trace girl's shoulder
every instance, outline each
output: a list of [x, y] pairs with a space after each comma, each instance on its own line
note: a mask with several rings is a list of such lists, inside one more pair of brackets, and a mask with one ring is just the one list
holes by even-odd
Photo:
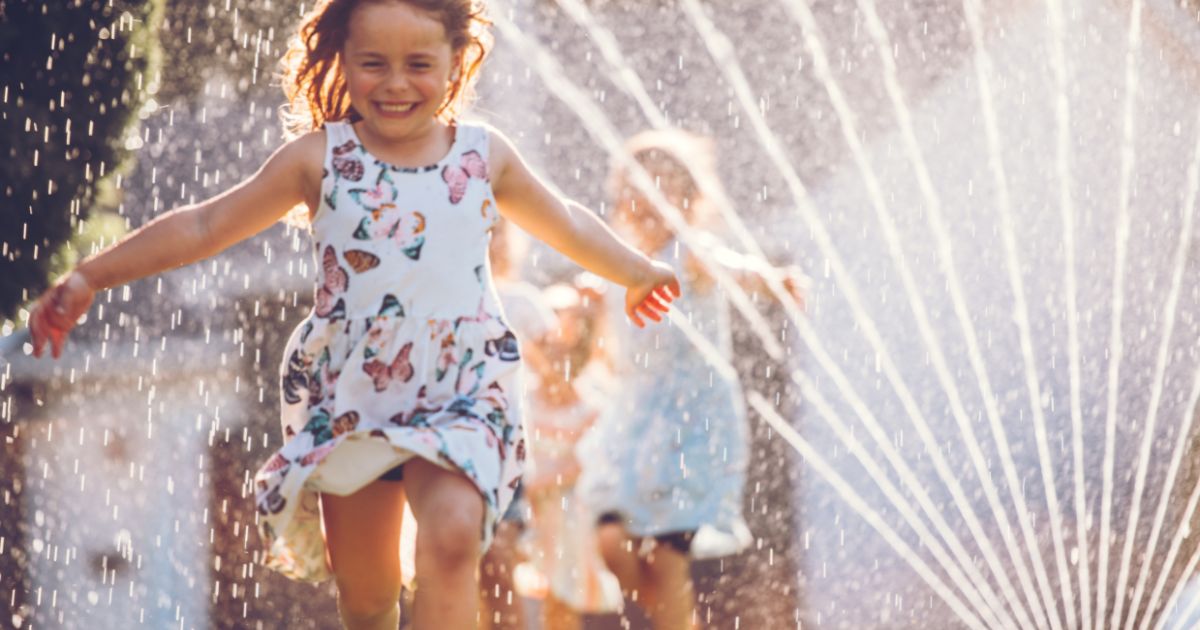
[[277, 151], [281, 156], [286, 157], [289, 161], [304, 162], [315, 162], [318, 169], [321, 165], [326, 146], [326, 133], [324, 129], [318, 129], [287, 140]]
[[323, 156], [327, 147], [327, 139], [329, 135], [325, 128], [310, 131], [289, 141], [287, 144], [295, 147], [295, 149], [302, 157], [316, 160], [318, 164], [322, 161]]
[[289, 140], [280, 150], [281, 155], [286, 155], [290, 164], [300, 173], [309, 184], [315, 183], [319, 187], [323, 172], [324, 157], [326, 150], [327, 132], [323, 129], [318, 129]]
[[284, 177], [298, 185], [310, 207], [318, 199], [324, 170], [325, 135], [324, 131], [318, 130], [303, 134], [284, 143], [271, 157], [259, 172], [268, 171]]

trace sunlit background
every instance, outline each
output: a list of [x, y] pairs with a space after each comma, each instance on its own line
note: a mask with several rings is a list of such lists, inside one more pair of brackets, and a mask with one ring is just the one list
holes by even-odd
[[[1200, 6], [1189, 0], [723, 0], [510, 0], [490, 3], [497, 39], [472, 115], [505, 130], [535, 167], [565, 193], [604, 214], [608, 165], [622, 138], [652, 126], [678, 126], [713, 137], [736, 219], [715, 235], [735, 249], [800, 267], [813, 278], [805, 314], [781, 307], [770, 294], [751, 295], [759, 322], [737, 316], [735, 364], [747, 390], [753, 439], [745, 512], [756, 542], [737, 557], [695, 563], [700, 614], [711, 628], [1168, 628], [1200, 626], [1200, 593], [1188, 587], [1200, 557], [1192, 526], [1200, 489], [1195, 411], [1200, 391], [1200, 269], [1193, 241], [1200, 174]], [[58, 363], [29, 357], [20, 290], [0, 333], [0, 626], [20, 628], [326, 628], [337, 626], [332, 587], [294, 584], [261, 568], [250, 480], [262, 459], [280, 445], [276, 372], [286, 336], [311, 305], [314, 262], [307, 234], [280, 225], [212, 260], [103, 293]], [[0, 206], [0, 285], [12, 293], [19, 263], [55, 254], [57, 268], [169, 208], [214, 194], [252, 173], [282, 140], [275, 65], [304, 4], [274, 0], [93, 3], [106, 17], [66, 29], [77, 2], [32, 2], [0, 1], [0, 50], [44, 65], [36, 81], [12, 78], [0, 61], [0, 128], [12, 142]], [[105, 77], [100, 58], [71, 48], [134, 43], [135, 73], [117, 102], [88, 99], [90, 77]], [[126, 165], [70, 150], [110, 110], [132, 110], [133, 121], [115, 136]], [[548, 248], [534, 247], [521, 267], [535, 285], [561, 278], [573, 268]], [[51, 212], [68, 217], [73, 240], [57, 254], [29, 233]], [[53, 207], [59, 171], [104, 187]], [[588, 619], [592, 628], [645, 627], [632, 614]]]

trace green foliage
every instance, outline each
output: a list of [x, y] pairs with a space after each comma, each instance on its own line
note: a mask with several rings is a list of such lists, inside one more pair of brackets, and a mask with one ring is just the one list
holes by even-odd
[[0, 162], [0, 319], [12, 316], [19, 306], [48, 286], [56, 257], [60, 264], [73, 254], [56, 252], [69, 241], [92, 208], [115, 202], [108, 180], [121, 171], [128, 150], [140, 144], [136, 136], [125, 136], [141, 102], [156, 90], [159, 49], [155, 32], [163, 12], [163, 0], [0, 0], [0, 117], [0, 149], [8, 152]]

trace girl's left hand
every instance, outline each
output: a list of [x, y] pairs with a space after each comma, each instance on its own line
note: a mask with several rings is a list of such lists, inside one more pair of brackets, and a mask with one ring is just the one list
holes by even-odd
[[782, 281], [783, 287], [795, 301], [802, 312], [807, 310], [806, 298], [811, 285], [811, 280], [798, 266], [792, 265], [778, 269], [782, 276]]
[[650, 271], [641, 282], [627, 287], [625, 313], [638, 328], [644, 328], [645, 324], [642, 318], [644, 317], [656, 322], [662, 321], [661, 313], [669, 311], [669, 303], [681, 294], [679, 281], [673, 269], [664, 263], [655, 261], [651, 263]]

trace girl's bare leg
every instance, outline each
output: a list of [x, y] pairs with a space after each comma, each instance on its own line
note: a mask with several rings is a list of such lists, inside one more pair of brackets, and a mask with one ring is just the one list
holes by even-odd
[[482, 616], [480, 628], [486, 630], [499, 630], [503, 629], [524, 630], [526, 625], [520, 600], [514, 591], [512, 575], [518, 560], [517, 544], [520, 533], [519, 525], [510, 521], [501, 521], [498, 526], [491, 546], [483, 558], [480, 570]]
[[404, 477], [409, 501], [418, 525], [416, 548], [416, 588], [413, 616], [415, 630], [473, 630], [477, 626], [479, 605], [477, 571], [480, 558], [480, 538], [484, 514], [483, 499], [476, 487], [465, 477], [415, 457], [404, 465]]
[[395, 630], [399, 624], [399, 601], [401, 586], [400, 553], [400, 535], [405, 497], [404, 483], [375, 481], [353, 494], [343, 497], [327, 494], [321, 495], [321, 509], [324, 526], [327, 552], [337, 586], [338, 609], [344, 627], [350, 630]]
[[581, 630], [581, 616], [572, 608], [558, 599], [552, 594], [548, 594], [544, 601], [543, 608], [543, 628], [550, 630]]
[[637, 555], [637, 541], [630, 537], [624, 526], [618, 523], [605, 523], [598, 526], [597, 535], [600, 552], [608, 568], [617, 578], [623, 591], [627, 597], [641, 604], [644, 595], [639, 592], [642, 587], [642, 571], [640, 561]]
[[693, 588], [690, 572], [690, 557], [668, 544], [656, 543], [648, 555], [641, 561], [643, 590], [647, 596], [643, 607], [649, 616], [655, 630], [691, 630], [697, 627]]

